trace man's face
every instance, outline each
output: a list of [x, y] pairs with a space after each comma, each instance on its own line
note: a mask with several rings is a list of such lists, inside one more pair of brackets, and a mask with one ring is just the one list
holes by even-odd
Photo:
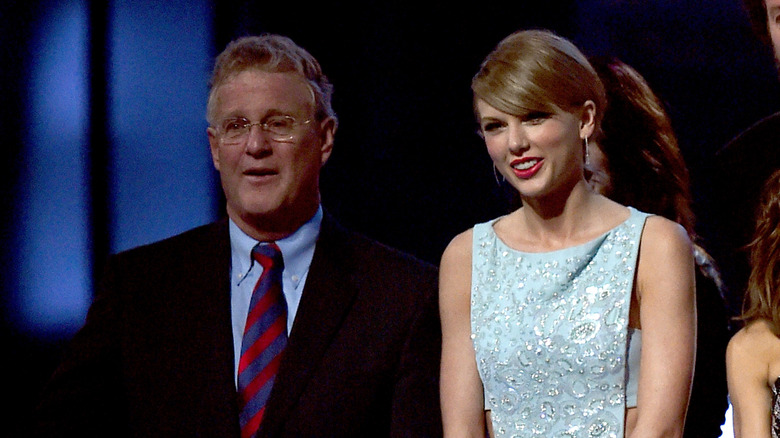
[[[256, 239], [281, 238], [295, 230], [313, 215], [319, 204], [319, 176], [321, 168], [331, 154], [336, 125], [331, 117], [321, 122], [314, 119], [315, 110], [313, 93], [303, 78], [296, 73], [274, 73], [255, 70], [246, 70], [229, 79], [214, 90], [215, 104], [213, 114], [214, 127], [209, 127], [208, 134], [214, 166], [219, 171], [227, 202], [227, 214], [245, 232]], [[268, 121], [272, 116], [288, 116], [295, 119], [296, 125], [291, 138], [280, 141], [259, 125], [251, 126], [245, 139], [237, 143], [226, 141], [222, 127], [226, 121], [239, 119], [255, 123]]]
[[776, 60], [780, 67], [780, 0], [764, 0], [767, 8], [767, 27], [772, 43]]

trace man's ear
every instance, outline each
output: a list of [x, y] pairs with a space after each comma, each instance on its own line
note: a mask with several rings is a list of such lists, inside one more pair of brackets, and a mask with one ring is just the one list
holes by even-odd
[[326, 163], [332, 152], [335, 139], [335, 135], [338, 125], [337, 120], [332, 117], [328, 117], [320, 123], [321, 148], [322, 166]]
[[207, 127], [207, 134], [214, 167], [218, 171], [220, 170], [219, 161], [219, 138], [218, 140], [216, 129], [212, 127]]

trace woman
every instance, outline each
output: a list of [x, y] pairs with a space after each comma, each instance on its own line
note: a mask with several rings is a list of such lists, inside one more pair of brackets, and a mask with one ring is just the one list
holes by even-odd
[[747, 324], [730, 340], [727, 351], [727, 364], [728, 386], [734, 416], [733, 420], [735, 437], [780, 437], [780, 401], [777, 396], [780, 389], [780, 304], [780, 235], [780, 169], [770, 176], [764, 187], [757, 214], [754, 238], [750, 244], [751, 273], [749, 279], [744, 311], [742, 317]]
[[[636, 70], [619, 60], [611, 58], [594, 58], [590, 61], [605, 86], [608, 103], [601, 130], [595, 141], [589, 142], [589, 159], [586, 165], [586, 175], [596, 191], [623, 205], [629, 205], [642, 211], [663, 216], [682, 225], [695, 242], [696, 236], [694, 231], [695, 219], [692, 209], [688, 172], [668, 116], [661, 102], [644, 79]], [[719, 437], [728, 405], [726, 381], [725, 354], [729, 336], [729, 328], [724, 289], [719, 273], [712, 259], [697, 243], [694, 247], [694, 258], [696, 263], [697, 357], [691, 394], [685, 425], [685, 437]]]
[[593, 192], [585, 180], [584, 165], [588, 139], [597, 133], [605, 100], [603, 86], [587, 60], [573, 44], [547, 31], [521, 31], [509, 36], [486, 58], [472, 83], [476, 116], [494, 166], [518, 193], [524, 206], [507, 215], [477, 226], [455, 237], [442, 256], [440, 275], [440, 305], [443, 335], [441, 396], [445, 435], [483, 437], [487, 427], [492, 436], [681, 436], [687, 403], [694, 357], [693, 262], [690, 240], [681, 226], [660, 216], [649, 216]]

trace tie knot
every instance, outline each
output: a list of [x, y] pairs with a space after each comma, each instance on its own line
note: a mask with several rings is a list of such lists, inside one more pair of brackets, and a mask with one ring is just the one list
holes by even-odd
[[252, 249], [252, 255], [253, 259], [262, 265], [264, 270], [272, 268], [283, 269], [284, 264], [281, 251], [277, 244], [273, 242], [260, 242]]

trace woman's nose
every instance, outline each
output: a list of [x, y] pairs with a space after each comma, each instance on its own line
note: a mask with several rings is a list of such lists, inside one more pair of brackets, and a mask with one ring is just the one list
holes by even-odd
[[509, 138], [508, 138], [510, 150], [514, 153], [519, 153], [524, 151], [529, 147], [528, 142], [527, 136], [523, 127], [519, 122], [518, 124], [511, 124], [509, 127]]

